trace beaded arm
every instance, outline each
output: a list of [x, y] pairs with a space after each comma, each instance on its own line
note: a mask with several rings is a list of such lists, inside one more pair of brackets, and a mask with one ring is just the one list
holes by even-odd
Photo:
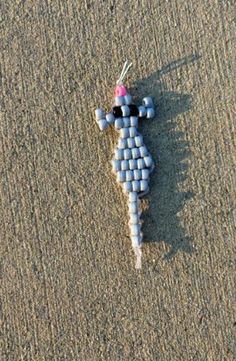
[[143, 118], [146, 117], [148, 119], [153, 118], [155, 115], [154, 105], [151, 97], [144, 97], [142, 103], [144, 104], [138, 107], [139, 111], [139, 118]]

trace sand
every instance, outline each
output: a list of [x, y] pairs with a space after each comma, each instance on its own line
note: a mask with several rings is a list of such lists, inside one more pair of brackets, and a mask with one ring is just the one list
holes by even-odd
[[[235, 190], [235, 9], [233, 1], [176, 1], [81, 1], [71, 0], [9, 1], [1, 1], [1, 53], [0, 212], [2, 331], [1, 361], [113, 360], [168, 361], [236, 361]], [[129, 238], [126, 198], [111, 171], [110, 162], [118, 137], [113, 128], [100, 133], [94, 118], [94, 109], [99, 106], [109, 110], [113, 102], [113, 88], [126, 58], [134, 63], [127, 77], [127, 84], [139, 104], [144, 96], [151, 95], [155, 101], [157, 116], [152, 120], [143, 120], [140, 129], [156, 164], [156, 169], [151, 178], [150, 192], [143, 202], [144, 238], [142, 271], [138, 272], [134, 267], [135, 261]]]

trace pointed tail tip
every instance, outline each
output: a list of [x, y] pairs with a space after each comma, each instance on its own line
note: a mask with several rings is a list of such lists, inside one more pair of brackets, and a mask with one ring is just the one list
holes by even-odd
[[136, 256], [136, 262], [135, 269], [137, 269], [137, 270], [142, 268], [142, 264], [141, 259], [142, 256], [141, 247], [135, 247], [134, 251]]

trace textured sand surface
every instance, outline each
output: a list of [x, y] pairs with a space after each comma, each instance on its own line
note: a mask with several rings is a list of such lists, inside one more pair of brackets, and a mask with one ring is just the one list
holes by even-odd
[[[172, 361], [236, 361], [236, 315], [235, 162], [235, 1], [220, 0], [126, 1], [2, 0], [0, 7], [1, 52], [0, 191], [0, 209], [2, 336], [0, 360], [5, 361], [109, 360]], [[100, 133], [94, 119], [94, 108], [101, 106], [108, 110], [112, 104], [114, 85], [126, 57], [134, 63], [126, 82], [139, 102], [146, 95], [154, 96], [157, 114], [154, 120], [143, 120], [140, 129], [157, 165], [151, 179], [151, 191], [143, 202], [144, 236], [143, 267], [140, 273], [134, 269], [135, 259], [130, 245], [126, 200], [111, 171], [110, 162], [118, 134], [112, 128]]]

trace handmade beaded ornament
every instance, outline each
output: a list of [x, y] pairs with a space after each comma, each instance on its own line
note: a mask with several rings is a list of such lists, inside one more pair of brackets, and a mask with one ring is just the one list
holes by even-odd
[[137, 107], [132, 101], [132, 96], [126, 92], [127, 90], [123, 83], [124, 78], [131, 65], [126, 61], [123, 67], [122, 71], [115, 88], [115, 103], [111, 111], [107, 114], [100, 108], [95, 111], [97, 123], [101, 131], [105, 129], [111, 124], [114, 124], [115, 128], [119, 133], [118, 145], [115, 149], [114, 158], [112, 162], [113, 171], [117, 174], [117, 181], [122, 183], [124, 192], [128, 194], [129, 224], [132, 244], [136, 257], [136, 268], [141, 269], [141, 248], [143, 235], [141, 231], [141, 223], [140, 218], [141, 214], [139, 198], [145, 195], [149, 190], [149, 182], [150, 174], [154, 168], [154, 163], [151, 156], [143, 142], [143, 136], [137, 131], [139, 118], [153, 118], [155, 114], [153, 102], [150, 97], [143, 98], [143, 105]]

